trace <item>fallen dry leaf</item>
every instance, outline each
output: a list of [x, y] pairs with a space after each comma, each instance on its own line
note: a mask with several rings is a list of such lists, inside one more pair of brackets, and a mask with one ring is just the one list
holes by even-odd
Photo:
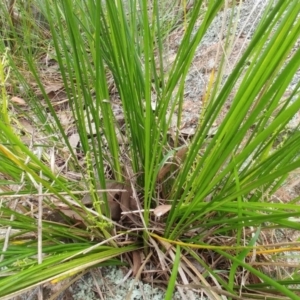
[[[134, 201], [131, 197], [132, 191], [127, 189], [125, 185], [121, 183], [115, 182], [107, 182], [106, 185], [106, 189], [111, 189], [122, 190], [126, 189], [126, 192], [122, 191], [111, 192], [107, 192], [108, 202], [108, 203], [110, 210], [112, 220], [117, 221], [119, 221], [121, 217], [121, 212], [124, 211], [129, 211], [137, 208], [134, 206], [133, 201]], [[91, 205], [92, 203], [91, 195], [87, 194], [83, 197], [83, 200], [82, 200], [85, 205]], [[102, 197], [103, 192], [98, 192], [99, 197]], [[101, 185], [97, 185], [97, 189], [101, 189]], [[117, 200], [120, 199], [120, 201]]]
[[73, 120], [73, 119], [71, 111], [61, 111], [57, 113], [57, 117], [58, 116], [60, 121], [63, 126], [68, 126], [68, 127], [72, 124]]
[[18, 97], [15, 96], [11, 98], [11, 102], [12, 102], [21, 106], [27, 105], [26, 104], [25, 100], [19, 97]]
[[[165, 177], [172, 169], [173, 167], [174, 171], [178, 169], [178, 168], [181, 163], [185, 158], [186, 152], [187, 154], [188, 147], [185, 146], [176, 152], [176, 153], [173, 159], [174, 161], [171, 163], [167, 163], [163, 166], [159, 172], [157, 177], [158, 181], [162, 181]], [[177, 164], [177, 165], [173, 163], [176, 162]]]
[[165, 214], [170, 210], [172, 206], [170, 205], [160, 205], [156, 207], [153, 212], [154, 212], [155, 216], [159, 217]]
[[80, 140], [79, 134], [77, 133], [72, 134], [69, 138], [69, 142], [72, 148], [75, 149], [77, 147]]
[[[83, 218], [77, 213], [73, 210], [68, 208], [69, 207], [62, 207], [58, 206], [58, 209], [55, 210], [50, 213], [46, 218], [47, 221], [51, 221], [52, 222], [65, 224], [66, 222], [64, 218], [62, 217], [61, 213], [70, 218], [74, 220], [83, 224], [85, 223], [84, 218]], [[77, 208], [77, 209], [83, 213], [84, 213], [81, 209]]]
[[133, 276], [136, 276], [137, 275], [142, 263], [141, 260], [141, 256], [139, 251], [133, 251], [132, 254], [133, 265], [132, 269], [133, 273]]
[[46, 94], [49, 94], [53, 92], [57, 92], [59, 90], [63, 88], [63, 84], [61, 83], [56, 83], [49, 85], [45, 87], [45, 90]]

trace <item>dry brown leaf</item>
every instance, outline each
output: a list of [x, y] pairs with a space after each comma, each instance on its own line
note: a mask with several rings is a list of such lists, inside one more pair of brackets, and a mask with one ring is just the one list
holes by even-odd
[[71, 209], [62, 209], [61, 212], [65, 215], [77, 221], [79, 221], [83, 223], [84, 223], [84, 219], [78, 214], [73, 210]]
[[132, 270], [133, 272], [133, 276], [136, 276], [137, 275], [142, 263], [141, 260], [140, 252], [138, 251], [133, 251], [132, 254], [133, 265]]
[[[110, 189], [109, 190], [113, 189], [117, 190], [114, 192], [107, 192], [108, 202], [109, 207], [112, 220], [117, 221], [119, 221], [121, 217], [121, 213], [122, 211], [126, 211], [128, 208], [130, 211], [130, 203], [131, 195], [130, 193], [126, 191], [127, 192], [118, 191], [119, 190], [123, 190], [125, 189], [124, 184], [116, 182], [107, 182], [106, 185], [106, 189]], [[91, 195], [87, 194], [83, 197], [82, 202], [86, 205], [90, 205], [92, 204], [92, 200]], [[99, 197], [101, 198], [104, 192], [98, 192]], [[97, 183], [97, 189], [101, 189], [101, 185]], [[122, 199], [120, 201], [116, 200], [118, 199]], [[102, 209], [104, 209], [104, 205], [103, 204]]]
[[23, 118], [19, 119], [19, 121], [20, 125], [21, 123], [22, 129], [22, 130], [30, 134], [33, 134], [35, 130], [34, 126], [27, 120]]
[[123, 192], [121, 198], [121, 208], [123, 212], [135, 210], [138, 210], [137, 204], [136, 203], [132, 197], [132, 190], [130, 186], [126, 185], [125, 187], [124, 185], [124, 189], [126, 189], [126, 192]]
[[[131, 187], [129, 184], [124, 186], [124, 189], [126, 189], [126, 192], [122, 192], [121, 200], [120, 205], [122, 213], [123, 212], [128, 212], [138, 210], [138, 207], [136, 202], [134, 198], [133, 197], [133, 192]], [[132, 222], [136, 223], [137, 220], [135, 215], [131, 214], [126, 214], [125, 218], [128, 217]]]
[[195, 132], [196, 132], [196, 128], [194, 127], [186, 127], [181, 129], [180, 128], [180, 133], [181, 135], [191, 137], [189, 136], [194, 136]]
[[[121, 212], [129, 212], [138, 209], [136, 202], [132, 197], [132, 190], [130, 186], [122, 183], [116, 182], [111, 181], [106, 183], [106, 189], [110, 190], [115, 188], [116, 192], [107, 192], [108, 203], [110, 210], [112, 220], [119, 221], [121, 217]], [[92, 205], [92, 200], [91, 195], [87, 194], [83, 197], [82, 202], [86, 205]], [[133, 221], [134, 221], [134, 216], [128, 214], [125, 215]], [[104, 192], [102, 191], [97, 193], [101, 199]], [[101, 184], [97, 184], [97, 189], [101, 189]], [[103, 208], [104, 210], [104, 205]]]
[[72, 116], [72, 113], [70, 111], [66, 110], [67, 111], [59, 111], [57, 114], [62, 125], [62, 126], [67, 127], [68, 127], [72, 124], [74, 120]]
[[69, 138], [69, 142], [71, 146], [73, 149], [77, 147], [80, 140], [79, 134], [77, 133], [72, 134]]
[[12, 102], [21, 106], [25, 106], [26, 104], [25, 100], [19, 97], [14, 96], [14, 97], [11, 98], [11, 102]]
[[170, 205], [160, 205], [156, 207], [153, 212], [154, 212], [155, 216], [159, 217], [165, 214], [170, 210], [172, 206]]
[[[162, 181], [165, 177], [172, 169], [176, 170], [178, 169], [178, 165], [176, 165], [173, 163], [165, 163], [167, 164], [163, 166], [159, 172], [157, 177], [158, 181]], [[176, 153], [174, 157], [175, 162], [178, 164], [180, 164], [185, 158], [188, 148], [187, 146], [183, 147], [179, 150]]]
[[[107, 183], [106, 181], [106, 189], [111, 190], [116, 190], [115, 192], [107, 192], [108, 196], [108, 200], [113, 200], [116, 194], [122, 193], [118, 190], [123, 190], [124, 186], [122, 183], [120, 183], [112, 181], [108, 181]], [[82, 201], [85, 205], [89, 205], [92, 204], [92, 200], [90, 195], [88, 194], [87, 194], [83, 197]], [[102, 189], [100, 183], [96, 185], [96, 189]], [[104, 192], [102, 191], [100, 192], [98, 192], [99, 197], [103, 197], [102, 196]]]
[[[65, 221], [61, 214], [62, 213], [66, 216], [81, 223], [84, 223], [84, 218], [83, 218], [73, 210], [66, 207], [60, 207], [60, 204], [57, 208], [57, 210], [55, 210], [49, 214], [46, 218], [46, 220], [58, 223], [65, 223]], [[77, 209], [79, 209], [78, 207]]]
[[53, 92], [57, 92], [59, 90], [63, 88], [63, 84], [61, 83], [53, 83], [53, 84], [46, 86], [45, 89], [46, 94], [49, 94]]
[[110, 209], [111, 219], [115, 221], [119, 221], [121, 217], [121, 211], [120, 204], [118, 202], [111, 200], [109, 200], [108, 203]]

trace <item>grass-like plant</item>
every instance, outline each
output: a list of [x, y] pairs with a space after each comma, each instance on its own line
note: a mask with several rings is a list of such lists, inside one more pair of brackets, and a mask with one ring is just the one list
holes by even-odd
[[[264, 237], [272, 228], [299, 230], [298, 219], [300, 212], [297, 198], [287, 203], [275, 202], [272, 196], [291, 172], [300, 167], [300, 133], [298, 125], [288, 130], [289, 122], [300, 109], [299, 84], [291, 86], [291, 82], [300, 65], [300, 49], [294, 47], [300, 36], [299, 0], [270, 1], [247, 47], [226, 79], [223, 74], [232, 39], [232, 30], [223, 30], [226, 37], [221, 60], [212, 71], [203, 95], [202, 106], [195, 134], [187, 140], [183, 139], [180, 131], [186, 79], [197, 49], [214, 18], [223, 10], [233, 19], [235, 2], [228, 9], [228, 1], [195, 1], [178, 5], [176, 1], [126, 1], [34, 0], [28, 7], [0, 5], [2, 19], [7, 21], [2, 33], [3, 40], [0, 67], [1, 106], [0, 131], [1, 216], [0, 223], [2, 231], [0, 269], [0, 297], [9, 297], [46, 282], [52, 283], [97, 266], [127, 264], [116, 258], [126, 253], [133, 253], [133, 274], [139, 278], [144, 267], [164, 270], [163, 280], [167, 282], [166, 299], [171, 299], [176, 286], [182, 293], [182, 285], [201, 291], [210, 299], [234, 299], [239, 296], [243, 299], [273, 299], [275, 293], [291, 299], [299, 299], [297, 271], [288, 278], [274, 278], [252, 263], [269, 255], [275, 264], [281, 260], [279, 252], [299, 250], [299, 243], [269, 245]], [[38, 58], [45, 53], [57, 62], [67, 101], [57, 109], [45, 87]], [[172, 65], [166, 67], [167, 36], [179, 26], [184, 32]], [[26, 101], [26, 109], [9, 102], [13, 94], [21, 95]], [[41, 27], [31, 25], [29, 17], [38, 14], [46, 23]], [[65, 124], [61, 117], [62, 112], [70, 111], [71, 121]], [[35, 129], [30, 133], [24, 127], [24, 118]], [[210, 129], [218, 119], [220, 125], [212, 136]], [[18, 23], [12, 21], [13, 11], [18, 13]], [[75, 146], [69, 137], [78, 135], [78, 140]], [[177, 126], [170, 131], [175, 115]], [[141, 263], [140, 252], [144, 252], [146, 259]], [[34, 80], [38, 88], [28, 84]]]

